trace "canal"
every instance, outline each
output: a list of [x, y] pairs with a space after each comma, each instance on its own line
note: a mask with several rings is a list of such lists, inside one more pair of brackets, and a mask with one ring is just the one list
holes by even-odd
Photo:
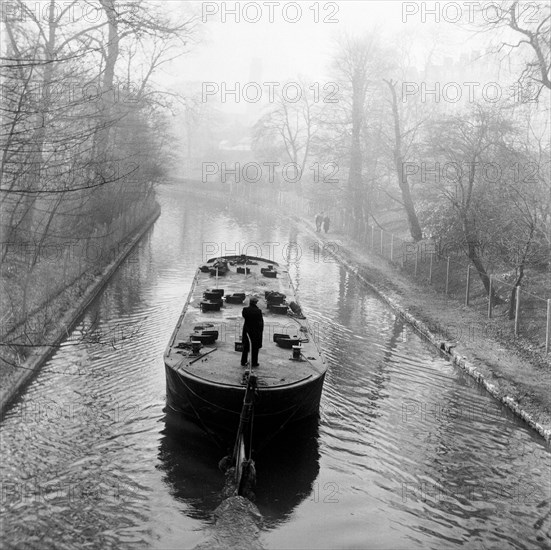
[[78, 549], [191, 548], [207, 539], [224, 480], [216, 465], [224, 453], [191, 423], [179, 423], [177, 430], [164, 413], [165, 380], [162, 355], [205, 251], [230, 251], [253, 242], [288, 267], [329, 364], [319, 421], [257, 456], [257, 504], [264, 517], [261, 541], [266, 548], [384, 548], [388, 549], [497, 548], [550, 548], [551, 455], [541, 439], [466, 375], [441, 357], [351, 274], [339, 265], [312, 239], [273, 214], [191, 198], [166, 187], [159, 192], [163, 214], [16, 404], [7, 412], [0, 426], [2, 499], [0, 535], [2, 548]]

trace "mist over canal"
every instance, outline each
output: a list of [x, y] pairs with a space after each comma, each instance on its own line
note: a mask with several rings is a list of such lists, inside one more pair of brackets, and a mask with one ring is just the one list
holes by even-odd
[[265, 518], [261, 540], [266, 548], [448, 548], [463, 544], [469, 548], [543, 548], [551, 546], [549, 506], [551, 457], [542, 440], [468, 377], [437, 354], [351, 274], [322, 253], [317, 255], [315, 241], [280, 219], [240, 207], [211, 204], [168, 188], [160, 189], [162, 215], [78, 325], [19, 400], [5, 416], [0, 427], [2, 450], [2, 536], [4, 548], [189, 548], [205, 540], [224, 480], [216, 464], [224, 452], [190, 422], [176, 430], [165, 416], [165, 379], [162, 355], [188, 293], [197, 265], [202, 262], [206, 244], [224, 246], [230, 251], [248, 243], [273, 243], [274, 260], [286, 265], [284, 249], [301, 251], [288, 265], [303, 308], [315, 330], [329, 365], [318, 423], [257, 456], [257, 504]]

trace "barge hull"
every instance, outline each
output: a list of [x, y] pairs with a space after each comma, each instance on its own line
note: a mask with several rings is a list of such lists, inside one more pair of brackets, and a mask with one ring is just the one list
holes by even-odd
[[[206, 383], [184, 375], [165, 365], [167, 385], [167, 405], [171, 409], [193, 419], [206, 429], [225, 441], [233, 441], [238, 428], [245, 391], [244, 387], [231, 387]], [[267, 437], [274, 435], [284, 428], [296, 422], [319, 414], [319, 408], [325, 373], [318, 377], [285, 387], [258, 388], [255, 400], [253, 433]]]

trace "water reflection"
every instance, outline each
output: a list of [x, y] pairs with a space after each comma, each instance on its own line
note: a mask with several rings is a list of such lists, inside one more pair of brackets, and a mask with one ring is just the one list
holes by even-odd
[[175, 412], [170, 411], [165, 414], [164, 420], [165, 425], [159, 445], [158, 460], [157, 468], [164, 472], [163, 481], [167, 484], [170, 494], [186, 505], [186, 514], [195, 519], [209, 520], [215, 508], [221, 503], [221, 492], [224, 486], [224, 476], [218, 467], [218, 462], [225, 453], [202, 429], [189, 419]]
[[[173, 411], [167, 411], [163, 420], [165, 424], [159, 446], [157, 467], [164, 473], [163, 479], [173, 497], [185, 504], [186, 514], [193, 519], [209, 520], [222, 499], [222, 490], [224, 486], [224, 476], [218, 467], [218, 461], [229, 452], [217, 444], [194, 422]], [[273, 528], [286, 521], [291, 515], [294, 509], [312, 494], [314, 484], [319, 472], [319, 418], [313, 418], [297, 424], [273, 440], [265, 447], [256, 451], [254, 455], [257, 473], [256, 498], [255, 503], [263, 515], [265, 528]]]
[[298, 423], [270, 442], [269, 446], [261, 450], [256, 459], [257, 475], [256, 503], [263, 514], [266, 526], [272, 528], [287, 520], [295, 508], [312, 495], [313, 487], [319, 472], [319, 418], [314, 418]]

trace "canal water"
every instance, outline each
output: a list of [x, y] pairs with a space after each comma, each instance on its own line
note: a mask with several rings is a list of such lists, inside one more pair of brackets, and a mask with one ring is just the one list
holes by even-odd
[[76, 549], [190, 548], [208, 539], [224, 480], [216, 465], [224, 453], [193, 424], [164, 414], [165, 384], [162, 354], [186, 298], [196, 267], [207, 253], [241, 252], [269, 254], [289, 269], [329, 365], [322, 401], [320, 419], [257, 455], [257, 502], [264, 519], [260, 540], [266, 548], [336, 548], [439, 549], [462, 546], [469, 549], [551, 548], [550, 487], [551, 456], [543, 441], [463, 373], [443, 359], [365, 287], [337, 263], [318, 242], [270, 213], [206, 202], [167, 188], [161, 190], [162, 215], [14, 407], [5, 415], [0, 426], [2, 495], [0, 535], [2, 548]]

